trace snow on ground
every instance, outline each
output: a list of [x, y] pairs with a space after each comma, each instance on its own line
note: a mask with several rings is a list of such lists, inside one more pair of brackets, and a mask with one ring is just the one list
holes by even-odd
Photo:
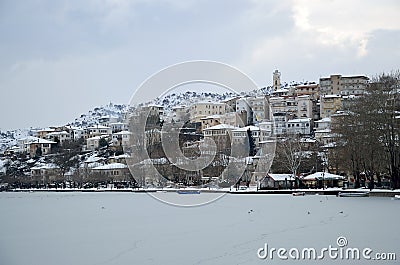
[[[4, 193], [0, 194], [0, 208], [2, 213], [0, 236], [0, 264], [83, 264], [87, 265], [104, 264], [199, 264], [203, 265], [212, 264], [308, 264], [304, 261], [259, 260], [256, 251], [267, 243], [270, 247], [301, 248], [311, 247], [320, 248], [337, 245], [335, 240], [340, 236], [346, 236], [349, 247], [370, 248], [376, 251], [396, 252], [400, 256], [400, 234], [396, 229], [400, 215], [400, 201], [389, 198], [342, 198], [320, 195], [295, 197], [290, 195], [239, 195], [228, 194], [206, 206], [188, 208], [172, 206], [162, 203], [145, 193], [53, 193], [47, 192], [19, 193]], [[324, 259], [317, 264], [365, 264], [365, 260], [347, 262], [340, 260], [335, 261]], [[175, 193], [166, 193], [173, 197], [198, 195], [179, 195]], [[385, 264], [396, 264], [396, 262], [385, 262]], [[375, 260], [372, 264], [382, 264]]]

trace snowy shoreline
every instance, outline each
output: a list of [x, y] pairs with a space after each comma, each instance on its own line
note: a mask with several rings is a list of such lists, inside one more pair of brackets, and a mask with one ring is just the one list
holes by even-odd
[[[246, 194], [249, 195], [255, 194], [262, 195], [274, 195], [278, 194], [285, 195], [291, 195], [294, 193], [304, 193], [304, 195], [332, 195], [336, 196], [340, 193], [363, 193], [368, 192], [370, 197], [393, 197], [396, 195], [400, 195], [400, 190], [374, 189], [370, 191], [369, 189], [345, 189], [339, 188], [317, 189], [310, 189], [266, 190], [258, 190], [254, 189], [240, 190], [225, 188], [220, 189], [196, 189], [203, 193], [223, 193], [238, 194], [242, 195]], [[53, 188], [45, 189], [21, 189], [17, 188], [12, 190], [4, 191], [5, 192], [122, 192], [143, 193], [166, 192], [176, 192], [183, 189], [166, 188], [152, 189], [139, 189], [125, 188], [120, 189], [114, 188], [103, 188], [99, 189], [95, 188], [87, 189], [74, 189], [70, 188], [60, 189]]]

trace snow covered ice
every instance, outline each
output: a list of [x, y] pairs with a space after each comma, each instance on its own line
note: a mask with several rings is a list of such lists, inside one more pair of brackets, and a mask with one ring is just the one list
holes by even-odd
[[[345, 236], [352, 247], [368, 247], [380, 252], [395, 252], [399, 259], [400, 251], [400, 234], [397, 230], [398, 221], [400, 216], [400, 202], [389, 198], [342, 198], [318, 195], [294, 197], [290, 195], [248, 195], [228, 194], [212, 203], [198, 207], [177, 207], [166, 204], [144, 193], [58, 193], [44, 192], [22, 193], [2, 193], [0, 195], [1, 224], [0, 237], [0, 264], [69, 264], [205, 264], [265, 264], [271, 262], [281, 264], [304, 264], [306, 261], [277, 260], [262, 260], [257, 257], [257, 250], [267, 244], [276, 247], [311, 247], [320, 248], [336, 244], [336, 239], [340, 236]], [[365, 260], [355, 261], [332, 260], [326, 259], [317, 264], [365, 264]], [[198, 196], [172, 193], [162, 193], [163, 196]], [[396, 261], [386, 262], [384, 264], [396, 264]], [[381, 264], [377, 260], [373, 264]]]

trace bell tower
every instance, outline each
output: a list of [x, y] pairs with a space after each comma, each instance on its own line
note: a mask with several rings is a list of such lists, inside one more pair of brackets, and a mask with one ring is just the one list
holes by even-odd
[[281, 85], [280, 80], [281, 73], [277, 70], [276, 69], [273, 73], [273, 91], [278, 91], [276, 90], [280, 89]]

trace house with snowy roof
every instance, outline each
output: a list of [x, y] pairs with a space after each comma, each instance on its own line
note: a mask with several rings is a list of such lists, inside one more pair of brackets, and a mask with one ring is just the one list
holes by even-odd
[[128, 131], [121, 131], [112, 134], [112, 144], [115, 146], [126, 146], [129, 144], [130, 138], [130, 137], [132, 133]]
[[112, 132], [114, 133], [122, 131], [124, 131], [128, 130], [128, 124], [124, 122], [113, 122], [115, 123], [111, 123], [110, 122], [109, 127], [111, 127]]
[[65, 131], [58, 131], [54, 132], [51, 132], [46, 135], [46, 139], [50, 140], [51, 141], [57, 142], [61, 145], [63, 145], [65, 141], [67, 141], [71, 140], [71, 134]]
[[86, 134], [88, 138], [96, 136], [107, 136], [111, 135], [112, 131], [111, 127], [100, 125], [94, 125], [96, 126], [91, 126], [86, 128]]
[[39, 138], [45, 139], [48, 133], [51, 133], [57, 131], [53, 128], [46, 128], [44, 129], [36, 130], [35, 134], [36, 134], [35, 136]]
[[86, 150], [94, 151], [95, 150], [99, 149], [100, 145], [101, 139], [106, 139], [108, 142], [108, 135], [99, 135], [101, 136], [97, 136], [91, 137], [86, 139]]
[[230, 153], [231, 147], [230, 139], [231, 139], [233, 130], [237, 129], [237, 127], [225, 124], [221, 124], [207, 128], [205, 128], [203, 132], [204, 134], [205, 139], [207, 138], [211, 138], [216, 144], [218, 153], [219, 152], [225, 152]]
[[269, 173], [265, 175], [265, 176], [260, 182], [260, 189], [285, 189], [291, 187], [293, 187], [296, 181], [292, 174], [286, 173], [288, 174], [275, 174]]
[[217, 115], [212, 115], [204, 117], [200, 119], [201, 121], [201, 127], [203, 131], [206, 128], [212, 127], [217, 125], [221, 124], [220, 119], [221, 121], [221, 115], [219, 115], [215, 114]]
[[110, 181], [130, 181], [132, 180], [132, 176], [127, 165], [122, 163], [109, 163], [111, 164], [107, 164], [100, 166], [99, 166], [92, 168], [92, 174], [97, 178]]
[[270, 132], [257, 126], [254, 126], [250, 125], [252, 126], [248, 126], [241, 128], [239, 128], [232, 130], [232, 140], [234, 144], [244, 143], [246, 141], [248, 134], [249, 129], [255, 142], [256, 146], [258, 146], [260, 142], [265, 140], [270, 136]]
[[115, 116], [107, 115], [103, 115], [105, 116], [101, 116], [98, 120], [99, 124], [106, 127], [110, 127], [111, 122], [112, 123], [114, 123], [118, 122], [119, 117]]
[[299, 134], [300, 135], [310, 135], [312, 130], [312, 122], [311, 118], [303, 118], [299, 119], [295, 119], [289, 120], [287, 122], [287, 133], [293, 135]]
[[60, 168], [53, 164], [40, 164], [33, 167], [31, 167], [31, 178], [35, 181], [45, 183], [57, 180], [61, 173], [60, 172]]
[[57, 143], [53, 141], [50, 141], [45, 139], [34, 137], [29, 137], [29, 138], [25, 144], [24, 142], [25, 147], [25, 151], [32, 157], [39, 155], [37, 154], [45, 155], [50, 153], [52, 148]]

